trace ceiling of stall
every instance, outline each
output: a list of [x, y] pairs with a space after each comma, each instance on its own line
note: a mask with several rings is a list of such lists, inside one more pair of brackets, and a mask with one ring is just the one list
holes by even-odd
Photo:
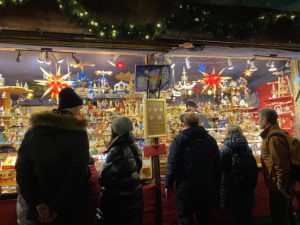
[[[243, 48], [233, 48], [206, 46], [200, 49], [175, 49], [165, 54], [157, 53], [155, 60], [160, 65], [163, 58], [170, 58], [175, 65], [175, 81], [178, 82], [181, 78], [183, 68], [187, 66], [185, 60], [188, 56], [192, 68], [186, 69], [189, 80], [198, 80], [204, 76], [198, 70], [199, 65], [204, 65], [206, 68], [205, 72], [210, 73], [214, 67], [218, 71], [226, 67], [228, 58], [231, 58], [234, 68], [233, 70], [225, 69], [222, 75], [232, 77], [234, 80], [241, 76], [247, 65], [246, 63], [247, 59], [252, 59], [255, 55], [268, 56], [271, 54], [277, 54], [278, 58], [275, 58], [275, 64], [279, 71], [284, 70], [287, 76], [289, 69], [284, 66], [288, 58], [299, 58], [298, 53], [278, 50], [270, 50]], [[60, 54], [65, 61], [61, 64], [62, 75], [68, 73], [68, 62], [73, 62], [71, 52], [75, 52], [77, 57], [83, 62], [91, 62], [95, 64], [95, 67], [85, 67], [84, 72], [92, 81], [98, 78], [94, 71], [98, 70], [113, 71], [113, 76], [109, 77], [111, 85], [117, 82], [115, 78], [116, 74], [129, 72], [134, 73], [135, 65], [141, 65], [145, 64], [145, 55], [155, 52], [144, 51], [91, 49], [56, 48], [52, 50], [59, 51], [70, 52]], [[39, 55], [39, 48], [30, 46], [21, 46], [4, 44], [0, 44], [0, 72], [5, 78], [7, 85], [14, 85], [17, 81], [29, 81], [43, 78], [43, 74], [39, 67], [41, 67], [48, 71], [55, 72], [58, 66], [53, 63], [49, 66], [45, 64], [41, 64], [37, 62]], [[275, 75], [268, 71], [267, 63], [270, 58], [257, 56], [255, 63], [258, 70], [254, 72], [252, 76], [248, 78], [250, 88], [254, 89], [264, 83], [277, 78]], [[121, 72], [111, 65], [106, 61], [112, 59], [115, 53], [121, 54], [117, 60], [125, 62], [125, 67]], [[21, 62], [16, 62], [16, 58], [19, 52], [14, 49], [19, 49], [36, 50], [34, 51], [21, 51], [22, 57]], [[72, 73], [71, 78], [74, 78], [81, 69], [69, 67]]]

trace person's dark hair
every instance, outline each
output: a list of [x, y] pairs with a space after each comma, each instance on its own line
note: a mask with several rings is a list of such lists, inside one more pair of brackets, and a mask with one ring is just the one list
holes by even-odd
[[187, 101], [186, 103], [186, 107], [190, 106], [194, 108], [197, 108], [197, 104], [193, 101], [189, 100], [191, 101]]
[[184, 123], [184, 120], [185, 114], [186, 113], [182, 114], [179, 116], [179, 120], [183, 123]]
[[259, 110], [259, 112], [258, 113], [260, 117], [265, 118], [267, 123], [272, 125], [277, 124], [278, 115], [276, 111], [274, 109], [270, 108], [266, 108]]
[[195, 113], [188, 113], [184, 114], [184, 124], [190, 127], [195, 127], [199, 126], [199, 116]]

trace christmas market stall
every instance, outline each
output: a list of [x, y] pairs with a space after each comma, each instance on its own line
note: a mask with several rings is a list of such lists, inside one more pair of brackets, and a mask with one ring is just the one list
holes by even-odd
[[[144, 224], [153, 224], [160, 219], [166, 224], [176, 223], [176, 213], [174, 200], [168, 201], [161, 191], [166, 168], [169, 145], [182, 127], [179, 117], [186, 110], [185, 103], [192, 99], [197, 105], [197, 110], [208, 119], [207, 130], [217, 141], [220, 148], [225, 136], [224, 132], [228, 124], [240, 124], [259, 165], [261, 139], [258, 123], [258, 109], [265, 107], [274, 108], [278, 113], [280, 126], [292, 135], [300, 135], [296, 128], [299, 120], [296, 113], [299, 109], [297, 101], [299, 67], [296, 54], [288, 51], [241, 48], [228, 49], [224, 47], [205, 46], [202, 50], [181, 48], [167, 52], [135, 50], [75, 48], [67, 47], [48, 47], [8, 44], [2, 44], [0, 48], [0, 137], [0, 184], [2, 191], [0, 206], [0, 217], [8, 224], [16, 224], [15, 212], [16, 182], [15, 163], [19, 146], [29, 126], [29, 119], [32, 114], [44, 110], [51, 110], [57, 106], [58, 94], [62, 88], [70, 86], [84, 99], [83, 116], [89, 121], [88, 130], [91, 155], [95, 160], [99, 171], [106, 157], [103, 153], [110, 140], [111, 132], [111, 123], [117, 116], [128, 116], [132, 121], [137, 145], [143, 150], [144, 156], [141, 174], [144, 184], [145, 210], [144, 215]], [[253, 212], [255, 217], [268, 217], [267, 192], [260, 174], [257, 190], [257, 205]], [[229, 219], [228, 215], [214, 208], [216, 221]]]

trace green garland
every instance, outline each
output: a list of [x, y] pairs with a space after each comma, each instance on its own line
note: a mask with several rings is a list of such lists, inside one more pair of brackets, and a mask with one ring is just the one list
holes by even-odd
[[25, 1], [29, 1], [27, 0], [0, 0], [0, 7], [4, 7], [10, 5], [20, 5], [24, 3]]
[[[123, 23], [119, 25], [113, 24], [107, 24], [103, 23], [100, 19], [93, 16], [88, 12], [82, 4], [75, 0], [57, 0], [59, 4], [60, 9], [70, 18], [82, 27], [87, 28], [89, 32], [96, 34], [99, 38], [104, 39], [125, 39], [146, 40], [150, 40], [159, 37], [162, 33], [166, 31], [168, 18], [164, 17], [153, 23], [147, 24], [143, 26], [139, 26], [135, 24], [131, 23]], [[173, 1], [174, 7], [178, 1]]]
[[[134, 24], [123, 23], [118, 25], [114, 24], [107, 24], [102, 22], [98, 17], [91, 15], [79, 1], [75, 0], [57, 0], [59, 7], [65, 15], [80, 26], [86, 29], [101, 39], [145, 40], [152, 40], [159, 37], [164, 33], [171, 30], [178, 31], [183, 30], [198, 34], [203, 34], [203, 37], [219, 40], [240, 40], [265, 29], [268, 26], [277, 22], [277, 20], [284, 17], [289, 19], [295, 26], [298, 26], [297, 22], [299, 17], [299, 13], [283, 12], [272, 10], [254, 10], [253, 13], [247, 15], [247, 10], [244, 12], [237, 12], [235, 7], [234, 11], [226, 13], [219, 13], [227, 7], [216, 7], [208, 6], [205, 7], [189, 3], [189, 0], [175, 0], [169, 7], [173, 10], [170, 14], [153, 23], [147, 24], [143, 26]], [[10, 5], [20, 5], [29, 0], [0, 0], [0, 7], [6, 7]], [[234, 14], [240, 16], [235, 18]]]

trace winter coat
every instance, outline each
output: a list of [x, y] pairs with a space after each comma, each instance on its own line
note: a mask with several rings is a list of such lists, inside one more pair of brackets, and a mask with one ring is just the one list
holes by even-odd
[[270, 134], [274, 132], [282, 131], [278, 125], [272, 125], [264, 130], [260, 135], [263, 140], [261, 148], [261, 155], [262, 169], [264, 176], [265, 181], [269, 190], [272, 191], [286, 190], [289, 184], [290, 180], [290, 166], [289, 149], [287, 145], [286, 138], [278, 136], [274, 136], [270, 137], [268, 148], [267, 145], [267, 141]]
[[[252, 150], [249, 146], [247, 141], [245, 137], [237, 135], [230, 137], [225, 139], [221, 151], [222, 172], [221, 179], [220, 187], [219, 200], [220, 208], [224, 210], [229, 210], [235, 207], [241, 207], [243, 206], [250, 207], [254, 206], [255, 196], [255, 190], [257, 182], [258, 176], [258, 169], [256, 161], [253, 155]], [[232, 161], [233, 154], [243, 155], [247, 160], [247, 164], [246, 166], [248, 170], [247, 173], [249, 180], [247, 187], [243, 186], [236, 183], [234, 179], [235, 174], [233, 174]]]
[[118, 136], [110, 143], [106, 153], [108, 153], [107, 158], [100, 175], [99, 180], [101, 188], [99, 203], [98, 207], [103, 214], [104, 215], [105, 225], [142, 225], [143, 205], [143, 192], [139, 174], [142, 167], [142, 156], [141, 152], [135, 143], [133, 135], [126, 134], [128, 135]]
[[58, 220], [71, 222], [74, 221], [79, 222], [84, 219], [88, 210], [88, 172], [89, 146], [86, 128], [87, 121], [78, 119], [69, 113], [42, 112], [31, 117], [31, 127], [27, 132], [21, 144], [18, 154], [18, 158], [16, 163], [17, 181], [20, 187], [20, 191], [28, 206], [27, 219], [33, 220], [37, 220], [37, 215], [36, 206], [40, 203], [46, 203], [50, 209], [58, 214]]
[[165, 181], [166, 188], [172, 188], [176, 179], [177, 191], [177, 196], [179, 192], [185, 195], [192, 195], [199, 192], [199, 187], [211, 189], [216, 182], [217, 184], [218, 177], [220, 170], [220, 154], [216, 140], [201, 126], [196, 127], [190, 127], [175, 137], [170, 147], [167, 166]]

